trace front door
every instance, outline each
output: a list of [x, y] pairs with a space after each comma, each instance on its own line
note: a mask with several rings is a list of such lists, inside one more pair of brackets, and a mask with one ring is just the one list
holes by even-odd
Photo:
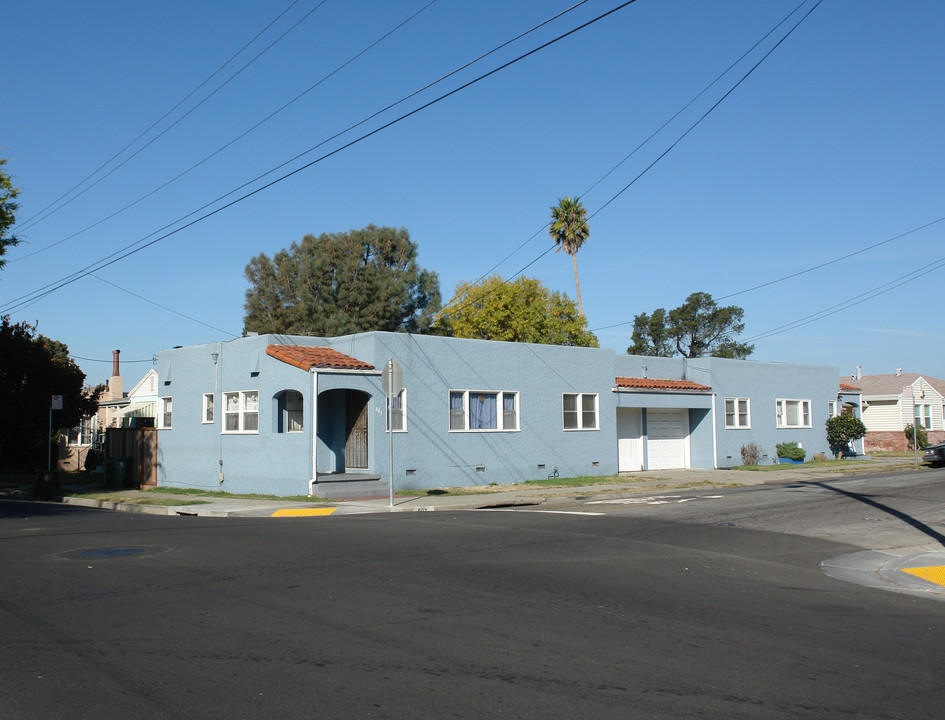
[[618, 472], [638, 471], [643, 470], [643, 448], [642, 415], [640, 408], [617, 408], [618, 467]]
[[349, 391], [346, 394], [346, 434], [345, 463], [346, 469], [368, 469], [368, 396], [364, 393]]

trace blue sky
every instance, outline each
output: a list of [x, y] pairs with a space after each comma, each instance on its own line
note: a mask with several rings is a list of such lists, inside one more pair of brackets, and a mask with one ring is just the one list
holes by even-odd
[[[591, 214], [591, 236], [578, 256], [585, 312], [603, 347], [626, 351], [635, 314], [679, 305], [693, 291], [745, 308], [745, 338], [757, 345], [752, 359], [834, 365], [846, 376], [859, 364], [866, 374], [912, 371], [945, 379], [944, 334], [939, 317], [945, 221], [895, 240], [890, 239], [945, 216], [945, 144], [942, 140], [945, 5], [935, 0], [825, 0], [701, 122], [696, 124], [812, 6], [810, 0], [745, 59], [596, 186], [597, 182], [795, 9], [801, 0], [640, 0], [239, 203], [24, 306], [35, 291], [109, 257], [318, 144], [328, 142], [266, 180], [295, 169], [620, 5], [593, 0], [336, 140], [327, 139], [571, 6], [574, 2], [476, 0], [242, 2], [76, 3], [38, 0], [4, 8], [4, 35], [8, 66], [0, 151], [20, 193], [23, 244], [9, 252], [0, 279], [0, 309], [67, 344], [93, 384], [109, 376], [111, 350], [121, 348], [126, 385], [140, 378], [163, 348], [221, 340], [242, 331], [246, 263], [261, 251], [270, 256], [308, 233], [337, 232], [373, 224], [406, 227], [419, 247], [420, 264], [438, 273], [445, 301], [457, 285], [493, 271], [509, 277], [533, 261], [525, 273], [574, 298], [571, 258], [551, 252], [545, 224], [558, 197], [580, 195]], [[288, 7], [287, 12], [227, 66], [79, 190], [140, 149], [127, 163], [43, 220], [46, 209], [161, 118]], [[105, 222], [95, 225], [185, 171], [329, 75], [315, 89], [199, 167]], [[853, 307], [772, 335], [766, 334], [857, 299]], [[207, 95], [287, 30], [283, 38], [205, 101]], [[330, 73], [422, 9], [415, 17], [335, 74]], [[887, 286], [915, 271], [927, 273], [898, 287]], [[733, 295], [796, 273], [797, 277]], [[839, 262], [830, 261], [890, 240]]]

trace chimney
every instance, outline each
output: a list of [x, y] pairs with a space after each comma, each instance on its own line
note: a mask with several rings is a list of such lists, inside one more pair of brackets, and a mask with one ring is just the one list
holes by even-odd
[[119, 361], [120, 350], [113, 350], [113, 363], [112, 376], [115, 377], [120, 376], [120, 372]]
[[901, 376], [902, 372], [902, 368], [900, 367], [901, 368], [896, 368], [896, 377]]

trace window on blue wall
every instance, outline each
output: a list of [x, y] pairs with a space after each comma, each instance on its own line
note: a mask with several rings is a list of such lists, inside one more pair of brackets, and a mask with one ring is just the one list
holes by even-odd
[[241, 391], [223, 393], [224, 417], [223, 433], [258, 433], [258, 391]]
[[598, 395], [594, 393], [564, 393], [563, 398], [563, 426], [565, 430], [595, 430], [599, 429], [598, 418]]
[[778, 428], [812, 428], [810, 404], [810, 400], [782, 399], [776, 399], [776, 415]]
[[303, 416], [303, 397], [300, 392], [293, 390], [286, 390], [277, 395], [278, 426], [276, 431], [284, 433], [302, 432], [304, 427]]
[[399, 394], [393, 397], [388, 399], [390, 410], [388, 432], [392, 426], [395, 432], [406, 432], [406, 388], [402, 388]]
[[518, 404], [518, 393], [510, 391], [449, 391], [450, 431], [514, 431], [519, 429]]
[[725, 398], [725, 427], [728, 429], [750, 429], [750, 402], [748, 398]]
[[202, 423], [206, 424], [210, 424], [214, 422], [214, 393], [203, 393], [202, 410]]
[[158, 418], [159, 423], [158, 427], [164, 429], [170, 429], [172, 426], [172, 397], [163, 397], [159, 399], [160, 405], [160, 410]]

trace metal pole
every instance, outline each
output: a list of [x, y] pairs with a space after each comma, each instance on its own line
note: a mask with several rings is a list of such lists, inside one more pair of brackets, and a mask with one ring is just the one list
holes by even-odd
[[917, 435], [917, 420], [914, 416], [913, 430], [914, 434], [913, 442], [914, 448], [915, 464], [915, 468], [918, 469], [918, 458]]
[[390, 507], [393, 507], [393, 485], [394, 477], [393, 452], [392, 404], [393, 376], [393, 362], [391, 358], [384, 370], [388, 374], [387, 411], [387, 425], [389, 437], [389, 485]]
[[48, 452], [48, 456], [47, 471], [51, 473], [51, 462], [52, 448], [51, 444], [52, 438], [52, 406], [50, 406], [49, 415], [49, 427], [47, 441]]

